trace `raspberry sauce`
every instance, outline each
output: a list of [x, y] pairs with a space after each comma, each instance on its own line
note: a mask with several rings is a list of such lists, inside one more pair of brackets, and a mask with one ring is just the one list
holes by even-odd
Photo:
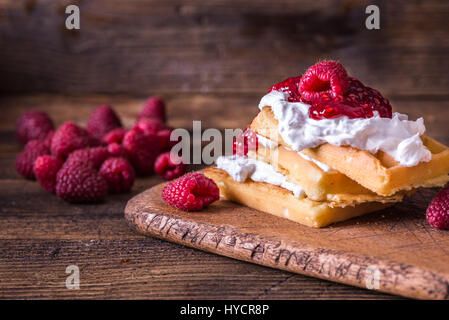
[[348, 85], [347, 89], [343, 95], [334, 93], [330, 94], [325, 91], [315, 96], [314, 101], [309, 101], [304, 98], [299, 91], [299, 84], [301, 80], [301, 76], [286, 79], [281, 82], [272, 86], [269, 91], [281, 91], [288, 94], [287, 102], [303, 102], [311, 105], [309, 112], [309, 117], [314, 120], [331, 119], [347, 116], [351, 119], [362, 118], [372, 118], [375, 110], [379, 113], [380, 117], [388, 118], [392, 118], [392, 109], [389, 101], [385, 98], [375, 89], [365, 86], [357, 79], [348, 77]]
[[351, 119], [360, 118], [372, 118], [375, 110], [379, 113], [380, 117], [387, 118], [392, 118], [392, 109], [389, 101], [382, 96], [377, 90], [365, 86], [358, 80], [354, 78], [350, 78], [348, 90], [345, 95], [332, 98], [324, 94], [318, 100], [313, 102], [309, 110], [309, 117], [316, 120], [337, 118], [345, 115]]
[[301, 100], [301, 95], [299, 92], [299, 83], [301, 79], [301, 75], [297, 77], [291, 77], [284, 80], [274, 85], [270, 88], [269, 92], [274, 91], [280, 91], [284, 92], [288, 94], [288, 101], [291, 102], [300, 102]]

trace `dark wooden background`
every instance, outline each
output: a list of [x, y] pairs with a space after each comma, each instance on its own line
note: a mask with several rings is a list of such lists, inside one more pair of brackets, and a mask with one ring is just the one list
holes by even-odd
[[[35, 183], [20, 179], [13, 169], [14, 157], [21, 149], [13, 140], [14, 121], [25, 109], [40, 108], [48, 111], [58, 124], [69, 119], [84, 124], [93, 108], [99, 103], [111, 103], [123, 118], [126, 126], [131, 126], [146, 97], [157, 93], [167, 101], [170, 125], [191, 128], [192, 120], [203, 120], [203, 127], [230, 128], [245, 127], [256, 113], [259, 99], [273, 83], [302, 72], [310, 65], [322, 58], [339, 59], [350, 73], [381, 92], [391, 100], [395, 110], [408, 113], [413, 118], [424, 116], [429, 135], [449, 144], [448, 120], [449, 116], [449, 1], [412, 1], [260, 0], [243, 1], [119, 0], [66, 1], [58, 0], [0, 0], [0, 298], [273, 298], [385, 298], [390, 296], [239, 262], [133, 234], [126, 226], [122, 211], [129, 197], [161, 181], [156, 177], [138, 180], [132, 194], [109, 197], [106, 203], [94, 206], [69, 205], [46, 193]], [[81, 31], [68, 31], [64, 27], [66, 5], [78, 3], [81, 13]], [[76, 263], [81, 269], [81, 291], [65, 290], [65, 267]], [[365, 30], [365, 6], [377, 3], [381, 13], [381, 30]]]

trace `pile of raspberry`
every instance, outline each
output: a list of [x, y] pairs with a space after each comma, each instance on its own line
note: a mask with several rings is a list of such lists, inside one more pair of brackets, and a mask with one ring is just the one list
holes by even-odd
[[55, 130], [54, 124], [46, 112], [37, 110], [27, 111], [18, 120], [16, 126], [16, 140], [24, 146], [24, 150], [16, 157], [15, 167], [18, 173], [27, 179], [37, 180], [44, 189], [68, 202], [79, 203], [89, 203], [100, 202], [110, 193], [124, 193], [131, 190], [136, 176], [147, 176], [155, 172], [165, 179], [170, 180], [185, 174], [187, 167], [179, 158], [175, 163], [170, 155], [170, 149], [178, 141], [170, 141], [170, 135], [173, 129], [166, 125], [165, 103], [159, 98], [153, 97], [147, 100], [133, 127], [128, 130], [124, 128], [119, 117], [109, 105], [98, 106], [89, 117], [86, 128], [69, 121], [62, 124]]
[[346, 116], [351, 119], [360, 118], [369, 118], [374, 116], [374, 112], [378, 112], [379, 117], [392, 118], [392, 108], [388, 100], [381, 95], [378, 91], [365, 85], [355, 78], [349, 76], [343, 66], [338, 61], [327, 61], [325, 60], [317, 63], [306, 70], [304, 74], [297, 77], [292, 77], [272, 86], [269, 92], [274, 91], [281, 91], [286, 93], [288, 102], [303, 102], [310, 105], [309, 112], [309, 117], [315, 120], [339, 118], [339, 117]]

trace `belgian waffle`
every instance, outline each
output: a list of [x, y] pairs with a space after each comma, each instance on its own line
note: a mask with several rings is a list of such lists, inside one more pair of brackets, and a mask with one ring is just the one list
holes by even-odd
[[[422, 162], [413, 167], [405, 167], [400, 165], [389, 155], [381, 151], [374, 155], [366, 151], [360, 150], [347, 146], [336, 146], [326, 143], [314, 148], [305, 149], [300, 152], [335, 169], [366, 188], [382, 196], [390, 196], [402, 190], [410, 190], [422, 187], [433, 187], [442, 186], [449, 181], [449, 148], [427, 136], [421, 136], [423, 143], [433, 153], [430, 162]], [[250, 129], [259, 134], [279, 143], [286, 148], [291, 148], [283, 140], [277, 130], [278, 124], [269, 106], [263, 108], [250, 125]]]
[[308, 198], [315, 201], [327, 201], [331, 207], [343, 207], [371, 201], [385, 202], [397, 202], [402, 200], [406, 192], [399, 192], [388, 197], [380, 196], [357, 183], [346, 176], [335, 170], [325, 171], [314, 163], [300, 156], [298, 152], [286, 149], [282, 146], [272, 149], [263, 147], [259, 144], [257, 153], [253, 151], [249, 151], [247, 156], [267, 163], [271, 164], [275, 170], [288, 177], [289, 180], [301, 186], [304, 190]]
[[220, 194], [223, 199], [237, 202], [252, 208], [294, 221], [312, 227], [324, 227], [332, 223], [345, 220], [371, 212], [383, 209], [391, 205], [391, 203], [369, 202], [365, 202], [354, 206], [338, 207], [332, 207], [329, 202], [325, 201], [321, 202], [311, 200], [307, 198], [300, 199], [296, 197], [289, 191], [283, 188], [270, 184], [248, 180], [243, 183], [237, 182], [224, 171], [216, 168], [211, 167], [204, 170], [204, 174], [216, 182], [220, 190]]

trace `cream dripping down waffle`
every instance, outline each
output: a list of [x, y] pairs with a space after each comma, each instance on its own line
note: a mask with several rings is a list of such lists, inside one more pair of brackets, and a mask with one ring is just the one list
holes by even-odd
[[273, 86], [261, 100], [259, 106], [260, 112], [241, 136], [235, 140], [233, 156], [222, 156], [217, 159], [216, 166], [205, 170], [205, 174], [216, 182], [223, 198], [312, 227], [321, 227], [393, 205], [422, 187], [444, 186], [449, 179], [449, 148], [425, 135], [425, 127], [422, 117], [412, 122], [406, 115], [392, 112], [391, 104], [377, 91], [364, 85], [358, 80], [347, 75], [343, 66], [335, 61], [322, 61], [311, 67], [301, 76], [289, 78]]

